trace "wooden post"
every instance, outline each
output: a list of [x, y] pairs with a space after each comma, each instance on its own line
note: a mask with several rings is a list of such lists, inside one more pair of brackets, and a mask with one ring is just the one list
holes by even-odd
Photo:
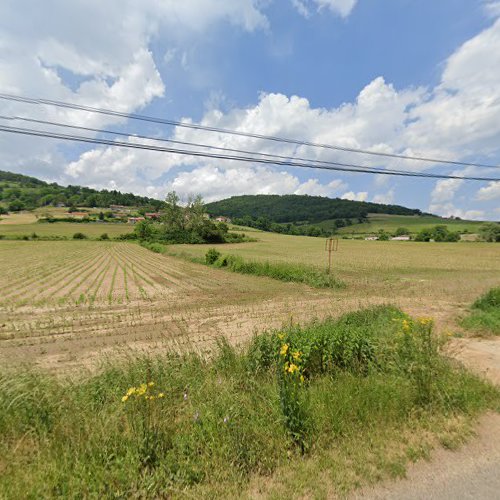
[[338, 249], [338, 239], [330, 238], [328, 238], [325, 242], [325, 248], [328, 252], [328, 274], [331, 274], [332, 262], [332, 252], [337, 251]]

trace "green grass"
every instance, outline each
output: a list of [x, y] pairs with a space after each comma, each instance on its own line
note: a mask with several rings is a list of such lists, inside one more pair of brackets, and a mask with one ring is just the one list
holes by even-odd
[[[216, 268], [225, 269], [236, 273], [267, 277], [281, 281], [288, 282], [303, 283], [315, 288], [344, 288], [345, 284], [336, 277], [324, 270], [298, 263], [249, 260], [245, 260], [239, 255], [224, 255], [212, 248], [208, 250], [204, 258], [197, 257], [185, 252], [175, 252], [162, 245], [147, 243], [145, 247], [157, 253], [168, 253], [169, 255], [183, 258], [192, 262], [210, 265]], [[208, 258], [211, 254], [215, 258]]]
[[[150, 357], [106, 364], [100, 373], [84, 380], [64, 379], [29, 371], [2, 371], [0, 378], [0, 489], [4, 498], [106, 497], [217, 497], [254, 496], [254, 480], [272, 496], [321, 496], [341, 494], [369, 481], [403, 474], [408, 461], [425, 456], [436, 439], [450, 444], [462, 441], [469, 418], [488, 408], [499, 409], [499, 391], [438, 356], [436, 341], [428, 352], [424, 331], [430, 332], [430, 323], [423, 326], [404, 317], [396, 308], [380, 307], [305, 327], [291, 326], [279, 332], [269, 332], [255, 337], [250, 346], [238, 352], [223, 341], [209, 358], [194, 354]], [[433, 374], [430, 399], [422, 401], [418, 367], [428, 363]], [[145, 393], [165, 396], [151, 401], [133, 394], [123, 403], [122, 398], [128, 389], [150, 381], [156, 384]], [[282, 369], [289, 358], [298, 363], [303, 381]], [[293, 418], [301, 424], [303, 446], [299, 446]], [[328, 474], [328, 480], [318, 481], [318, 473]], [[300, 352], [300, 361], [293, 358], [295, 351]], [[287, 343], [287, 355], [279, 354]]]
[[[476, 233], [483, 222], [476, 221], [448, 220], [433, 216], [407, 216], [376, 214], [370, 214], [367, 223], [357, 224], [338, 229], [339, 234], [359, 234], [361, 235], [375, 233], [382, 229], [390, 233], [394, 233], [398, 228], [403, 227], [407, 228], [411, 234], [415, 234], [424, 228], [431, 227], [437, 225], [447, 225], [450, 230], [463, 232]], [[334, 229], [334, 220], [328, 220], [315, 224], [319, 227], [329, 230]]]
[[98, 238], [102, 233], [107, 233], [110, 238], [133, 232], [133, 226], [121, 223], [52, 223], [10, 224], [2, 223], [0, 226], [0, 235], [4, 235], [7, 238], [12, 238], [26, 236], [30, 236], [33, 232], [42, 237], [64, 237], [71, 238], [75, 232], [81, 232], [85, 234], [90, 238]]
[[486, 333], [500, 335], [500, 286], [492, 289], [483, 295], [472, 304], [470, 314], [462, 320], [462, 325], [466, 328], [479, 333]]

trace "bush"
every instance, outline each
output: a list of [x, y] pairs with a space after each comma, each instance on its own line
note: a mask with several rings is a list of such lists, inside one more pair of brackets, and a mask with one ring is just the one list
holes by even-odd
[[101, 240], [109, 240], [109, 235], [107, 233], [103, 233], [99, 238]]
[[215, 263], [219, 258], [222, 254], [220, 252], [213, 248], [212, 248], [207, 251], [207, 252], [205, 256], [205, 260], [206, 264], [211, 265]]
[[78, 232], [76, 233], [74, 233], [72, 238], [76, 240], [80, 240], [87, 239], [87, 237], [84, 233]]
[[500, 286], [492, 289], [475, 301], [472, 305], [470, 314], [462, 320], [462, 325], [465, 327], [478, 332], [479, 333], [484, 333], [500, 335]]

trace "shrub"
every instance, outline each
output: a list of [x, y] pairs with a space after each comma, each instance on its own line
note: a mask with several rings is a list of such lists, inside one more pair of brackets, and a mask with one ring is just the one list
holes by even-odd
[[205, 260], [206, 264], [211, 265], [215, 263], [219, 258], [222, 254], [220, 252], [213, 248], [212, 248], [207, 251], [207, 252], [205, 256]]
[[487, 310], [491, 308], [500, 308], [500, 287], [497, 287], [490, 290], [474, 302], [472, 306], [474, 309]]
[[103, 233], [99, 238], [101, 240], [109, 240], [109, 235], [107, 233]]
[[462, 320], [462, 325], [467, 328], [477, 331], [479, 333], [484, 333], [500, 335], [500, 287], [496, 287], [487, 292], [475, 301], [472, 305], [470, 314]]
[[80, 240], [87, 239], [87, 237], [84, 233], [78, 232], [73, 234], [73, 239]]

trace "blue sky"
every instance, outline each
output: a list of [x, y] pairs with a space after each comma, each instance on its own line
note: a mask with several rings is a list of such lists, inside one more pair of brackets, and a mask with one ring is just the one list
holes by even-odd
[[[173, 1], [87, 0], [61, 1], [7, 0], [0, 5], [0, 92], [48, 98], [241, 130], [379, 151], [500, 164], [500, 1], [442, 0], [438, 2], [409, 0], [198, 0]], [[0, 136], [0, 167], [59, 182], [125, 190], [161, 198], [173, 188], [183, 196], [200, 192], [208, 201], [238, 194], [267, 193], [315, 194], [405, 205], [448, 216], [500, 220], [500, 183], [410, 179], [241, 164], [100, 146], [84, 146], [32, 138]], [[19, 105], [0, 101], [0, 113], [124, 131], [324, 160], [347, 161], [372, 166], [500, 177], [500, 170], [450, 168], [426, 163], [403, 162], [301, 147], [297, 149], [261, 141], [167, 127], [40, 106]]]

